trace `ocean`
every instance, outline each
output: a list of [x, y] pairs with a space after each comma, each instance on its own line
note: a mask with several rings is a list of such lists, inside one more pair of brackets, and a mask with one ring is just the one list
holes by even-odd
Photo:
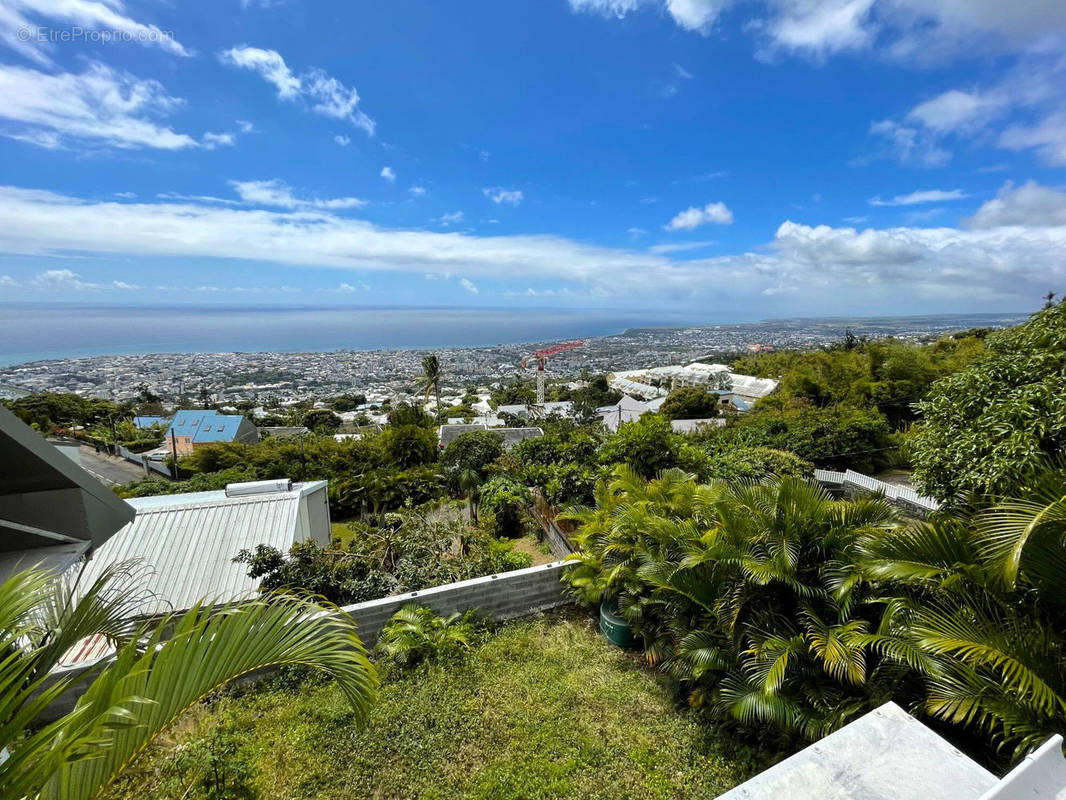
[[632, 327], [681, 326], [715, 324], [722, 321], [703, 319], [693, 312], [549, 309], [363, 308], [140, 308], [88, 306], [0, 305], [0, 366], [39, 360], [113, 354], [135, 354], [169, 352], [285, 352], [472, 347], [611, 335]]

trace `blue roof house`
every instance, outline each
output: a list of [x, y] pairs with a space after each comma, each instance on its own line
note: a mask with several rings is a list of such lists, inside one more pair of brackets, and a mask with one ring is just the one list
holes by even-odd
[[179, 455], [188, 455], [198, 446], [219, 442], [241, 442], [254, 443], [259, 441], [258, 429], [242, 415], [223, 415], [213, 410], [181, 410], [176, 413], [166, 433], [166, 444], [173, 447]]

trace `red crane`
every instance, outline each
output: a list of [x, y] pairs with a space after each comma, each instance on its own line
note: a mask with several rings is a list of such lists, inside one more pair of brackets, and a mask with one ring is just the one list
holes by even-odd
[[523, 358], [521, 362], [522, 369], [526, 368], [529, 358], [536, 358], [537, 368], [537, 384], [536, 401], [538, 405], [544, 404], [545, 372], [547, 358], [583, 346], [587, 340], [577, 340], [554, 345], [533, 352], [528, 356]]

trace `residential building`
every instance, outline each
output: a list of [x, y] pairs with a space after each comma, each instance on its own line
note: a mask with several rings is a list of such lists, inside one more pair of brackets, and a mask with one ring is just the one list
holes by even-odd
[[239, 415], [223, 415], [213, 410], [179, 410], [175, 415], [167, 431], [165, 445], [176, 451], [179, 456], [191, 454], [196, 447], [218, 442], [241, 442], [254, 443], [259, 441], [258, 429], [246, 418]]

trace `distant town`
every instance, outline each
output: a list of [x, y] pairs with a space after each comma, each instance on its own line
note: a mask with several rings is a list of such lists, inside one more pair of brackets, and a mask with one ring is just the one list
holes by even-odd
[[[0, 368], [0, 397], [10, 398], [38, 392], [67, 392], [122, 401], [136, 398], [145, 387], [166, 402], [207, 397], [220, 404], [248, 401], [271, 405], [357, 392], [376, 402], [412, 394], [427, 350], [342, 351], [303, 353], [276, 352], [168, 353], [84, 357], [38, 361]], [[582, 346], [552, 357], [548, 367], [550, 379], [572, 379], [584, 373], [599, 374], [703, 360], [724, 360], [747, 353], [785, 349], [813, 349], [839, 342], [847, 333], [872, 338], [891, 336], [912, 342], [929, 341], [950, 332], [978, 327], [1003, 327], [1023, 321], [1026, 315], [1012, 314], [905, 316], [901, 317], [780, 319], [756, 323], [672, 328], [632, 328], [617, 335], [587, 339]], [[470, 348], [438, 348], [443, 385], [451, 389], [492, 385], [534, 375], [535, 363], [522, 367], [524, 357], [552, 342], [535, 342]]]

